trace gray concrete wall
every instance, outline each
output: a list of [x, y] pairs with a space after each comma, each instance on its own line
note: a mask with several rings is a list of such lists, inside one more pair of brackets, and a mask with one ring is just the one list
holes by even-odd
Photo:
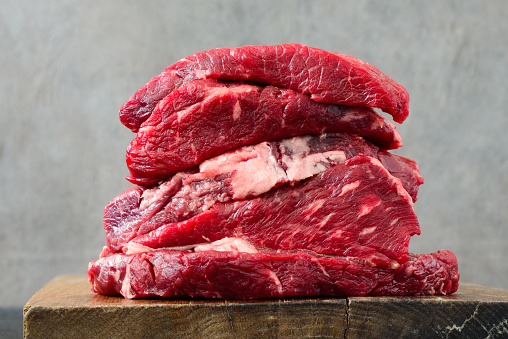
[[425, 180], [415, 209], [421, 223], [422, 235], [412, 239], [411, 252], [431, 252], [443, 248], [453, 250], [458, 256], [463, 281], [508, 289], [508, 265], [504, 257], [508, 251], [508, 144], [505, 133], [508, 126], [508, 1], [267, 1], [7, 1], [0, 1], [0, 224], [0, 307], [20, 307], [36, 291], [57, 274], [86, 273], [87, 263], [97, 257], [105, 241], [102, 225], [102, 210], [109, 200], [129, 186], [124, 177], [128, 174], [124, 159], [125, 149], [134, 135], [118, 122], [118, 109], [136, 90], [167, 66], [192, 53], [220, 46], [229, 47], [251, 44], [272, 44], [296, 42], [353, 55], [376, 66], [405, 86], [411, 96], [410, 117], [398, 127], [405, 145], [399, 152], [418, 161]]

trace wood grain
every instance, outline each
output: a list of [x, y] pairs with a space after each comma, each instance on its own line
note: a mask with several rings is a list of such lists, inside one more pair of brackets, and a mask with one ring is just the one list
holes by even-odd
[[378, 297], [285, 299], [244, 301], [231, 301], [187, 298], [171, 299], [127, 300], [121, 297], [107, 297], [92, 293], [86, 276], [62, 276], [54, 279], [32, 297], [24, 308], [24, 338], [251, 338], [454, 338], [508, 338], [508, 291], [462, 283], [457, 294], [441, 297]]
[[232, 301], [182, 298], [178, 299], [127, 300], [121, 297], [110, 297], [93, 294], [90, 290], [91, 286], [85, 276], [63, 276], [54, 279], [32, 297], [24, 308], [24, 338], [213, 338], [272, 338], [343, 337], [346, 326], [346, 299], [288, 299], [245, 301]]
[[461, 283], [458, 292], [450, 296], [404, 297], [364, 297], [348, 298], [348, 328], [346, 338], [482, 338], [508, 338], [508, 291], [475, 285]]

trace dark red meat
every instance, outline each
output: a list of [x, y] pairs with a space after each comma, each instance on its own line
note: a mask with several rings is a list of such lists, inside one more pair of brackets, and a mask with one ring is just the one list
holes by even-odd
[[379, 157], [388, 171], [401, 179], [404, 189], [411, 193], [412, 200], [416, 202], [418, 187], [423, 181], [415, 163], [402, 157], [385, 152], [378, 152], [378, 148], [359, 137], [340, 133], [296, 137], [279, 141], [265, 142], [255, 146], [244, 147], [209, 160], [202, 164], [200, 172], [192, 171], [178, 173], [169, 180], [152, 189], [137, 187], [130, 188], [111, 201], [105, 208], [104, 223], [109, 248], [113, 252], [119, 251], [129, 241], [136, 237], [147, 233], [165, 224], [183, 221], [211, 208], [217, 202], [225, 202], [257, 196], [285, 183], [303, 180], [360, 153], [373, 157]]
[[394, 126], [373, 109], [378, 108], [392, 115], [394, 121], [402, 123], [408, 115], [408, 94], [404, 88], [374, 67], [353, 57], [296, 44], [273, 46], [247, 46], [235, 48], [219, 48], [191, 55], [170, 66], [134, 94], [120, 109], [120, 121], [138, 135], [127, 148], [128, 180], [137, 185], [117, 196], [105, 207], [104, 220], [107, 242], [99, 258], [89, 264], [88, 275], [94, 292], [131, 298], [180, 296], [242, 299], [325, 296], [402, 295], [429, 295], [454, 293], [458, 287], [459, 274], [455, 255], [449, 251], [420, 255], [409, 254], [408, 247], [411, 236], [421, 232], [413, 207], [422, 179], [415, 161], [387, 152], [403, 145]]
[[420, 255], [412, 255], [411, 259], [396, 270], [389, 270], [360, 263], [346, 258], [317, 256], [302, 252], [288, 253], [253, 253], [208, 251], [198, 252], [160, 250], [152, 252], [133, 255], [112, 254], [90, 263], [88, 273], [93, 292], [110, 295], [122, 295], [127, 298], [187, 296], [232, 299], [247, 299], [322, 296], [361, 296], [370, 294], [381, 295], [422, 295], [451, 294], [457, 290], [459, 276], [456, 258], [452, 252], [443, 250], [436, 253]]
[[413, 199], [413, 202], [416, 202], [419, 187], [424, 181], [423, 177], [420, 174], [418, 165], [414, 160], [384, 151], [379, 151], [376, 156], [392, 175], [400, 179], [405, 189]]
[[359, 135], [383, 149], [399, 148], [402, 144], [400, 136], [392, 124], [369, 108], [316, 103], [308, 96], [290, 90], [277, 88], [272, 86], [263, 87], [242, 83], [221, 83], [214, 80], [198, 80], [190, 83], [172, 92], [159, 103], [149, 118], [142, 125], [135, 138], [128, 147], [126, 160], [131, 175], [127, 179], [137, 185], [152, 186], [178, 172], [196, 165], [209, 158], [241, 146], [256, 144], [260, 142], [285, 138], [298, 135], [327, 132], [345, 132]]
[[194, 54], [183, 59], [166, 69], [134, 94], [120, 109], [120, 119], [123, 124], [135, 132], [150, 115], [160, 100], [176, 89], [196, 79], [244, 80], [286, 88], [305, 94], [310, 94], [313, 101], [353, 106], [363, 106], [379, 108], [392, 115], [395, 121], [401, 123], [407, 117], [409, 97], [406, 90], [399, 84], [374, 67], [352, 56], [330, 52], [298, 44], [285, 44], [274, 46], [248, 46], [233, 48], [219, 48]]
[[127, 251], [134, 252], [144, 250], [179, 247], [212, 242], [228, 237], [241, 238], [261, 250], [281, 251], [307, 250], [315, 253], [356, 258], [377, 267], [394, 268], [408, 260], [408, 246], [411, 235], [420, 234], [419, 224], [413, 210], [412, 200], [398, 179], [390, 175], [378, 160], [362, 155], [358, 155], [341, 164], [334, 166], [319, 174], [299, 184], [283, 186], [254, 198], [226, 203], [217, 203], [208, 210], [185, 221], [164, 225], [151, 232], [132, 239], [127, 245]]

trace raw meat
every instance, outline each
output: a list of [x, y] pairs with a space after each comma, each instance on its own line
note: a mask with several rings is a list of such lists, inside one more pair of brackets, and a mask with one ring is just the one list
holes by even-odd
[[165, 224], [183, 221], [211, 208], [217, 202], [225, 202], [253, 197], [268, 192], [273, 188], [289, 182], [295, 183], [319, 173], [360, 153], [373, 157], [381, 156], [387, 169], [401, 178], [404, 189], [412, 192], [412, 200], [416, 202], [418, 187], [423, 181], [414, 162], [385, 152], [378, 152], [377, 148], [360, 137], [341, 133], [321, 134], [323, 135], [300, 136], [273, 142], [264, 142], [254, 146], [247, 146], [221, 155], [203, 162], [199, 168], [199, 172], [193, 171], [178, 173], [169, 180], [152, 189], [137, 187], [130, 188], [111, 201], [105, 208], [104, 223], [109, 248], [113, 252], [118, 252], [130, 239], [145, 234]]
[[415, 295], [451, 294], [457, 291], [459, 276], [456, 257], [450, 250], [420, 255], [409, 254], [408, 247], [411, 236], [421, 232], [413, 207], [422, 179], [415, 161], [387, 152], [403, 145], [393, 124], [376, 112], [378, 108], [392, 115], [394, 122], [402, 123], [408, 115], [408, 94], [404, 88], [374, 67], [353, 57], [296, 44], [275, 46], [247, 46], [235, 48], [219, 48], [194, 54], [170, 66], [134, 94], [121, 108], [120, 121], [137, 134], [127, 149], [128, 180], [136, 184], [112, 200], [105, 208], [104, 221], [106, 244], [99, 258], [89, 264], [88, 275], [94, 292], [131, 298], [180, 296], [245, 299], [320, 296]]
[[134, 94], [122, 107], [120, 113], [121, 122], [136, 133], [141, 124], [148, 118], [159, 101], [176, 89], [196, 79], [244, 80], [286, 88], [305, 94], [310, 94], [313, 101], [354, 106], [377, 107], [392, 115], [395, 121], [401, 123], [407, 117], [409, 97], [406, 90], [399, 84], [374, 67], [352, 56], [330, 52], [298, 44], [285, 44], [274, 46], [248, 46], [233, 48], [219, 48], [194, 54], [183, 59], [166, 69]]
[[346, 258], [317, 256], [305, 252], [285, 253], [250, 253], [231, 251], [208, 251], [198, 252], [161, 250], [134, 255], [112, 254], [90, 263], [88, 273], [93, 292], [110, 295], [122, 295], [127, 298], [187, 296], [232, 299], [245, 299], [324, 296], [402, 295], [422, 295], [451, 294], [457, 290], [459, 277], [457, 262], [453, 252], [442, 250], [436, 253], [420, 255], [411, 255], [411, 259], [394, 271], [363, 264]]
[[412, 198], [416, 203], [419, 185], [423, 184], [424, 180], [420, 174], [418, 165], [414, 160], [395, 154], [384, 151], [379, 151], [376, 156], [392, 175], [400, 179], [404, 187]]
[[228, 237], [241, 238], [264, 251], [285, 251], [306, 250], [315, 253], [353, 258], [363, 261], [372, 266], [379, 266], [387, 268], [396, 268], [409, 259], [408, 254], [408, 246], [411, 235], [420, 234], [419, 224], [413, 210], [412, 200], [398, 179], [390, 175], [378, 160], [362, 155], [357, 155], [341, 164], [332, 167], [299, 184], [283, 186], [252, 199], [245, 199], [228, 203], [217, 203], [208, 210], [182, 222], [167, 224], [131, 240], [126, 247], [127, 253], [166, 248], [182, 248], [215, 241]]
[[402, 146], [400, 135], [392, 124], [370, 108], [317, 103], [308, 96], [291, 90], [278, 88], [271, 86], [263, 87], [239, 82], [223, 83], [212, 80], [197, 80], [189, 83], [173, 92], [160, 101], [149, 118], [142, 125], [135, 138], [128, 147], [126, 161], [131, 175], [126, 179], [137, 185], [152, 186], [178, 172], [194, 166], [207, 159], [235, 148], [298, 135], [327, 132], [346, 132], [359, 135], [383, 149], [393, 149]]

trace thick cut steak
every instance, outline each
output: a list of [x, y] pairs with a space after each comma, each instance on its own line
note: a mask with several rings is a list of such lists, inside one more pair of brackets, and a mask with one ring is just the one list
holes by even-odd
[[180, 60], [153, 78], [124, 104], [120, 111], [120, 121], [137, 135], [127, 148], [128, 180], [136, 185], [123, 192], [107, 205], [104, 212], [106, 244], [99, 258], [89, 264], [88, 275], [94, 292], [131, 298], [180, 296], [243, 299], [318, 296], [413, 295], [451, 294], [457, 290], [459, 277], [456, 256], [448, 250], [420, 255], [409, 254], [408, 247], [411, 236], [421, 232], [413, 207], [422, 179], [416, 161], [387, 152], [402, 146], [401, 138], [394, 125], [376, 111], [389, 113], [395, 122], [402, 123], [408, 115], [409, 94], [402, 86], [372, 66], [354, 57], [296, 44], [273, 45], [214, 49], [197, 53]]
[[262, 251], [287, 251], [304, 250], [322, 254], [355, 258], [376, 267], [397, 268], [408, 259], [408, 246], [411, 235], [420, 234], [419, 224], [413, 210], [412, 200], [398, 179], [392, 176], [377, 159], [361, 155], [357, 155], [341, 164], [332, 167], [298, 184], [285, 185], [254, 198], [215, 204], [209, 209], [185, 221], [163, 225], [151, 232], [132, 239], [124, 249], [128, 253], [165, 248], [182, 248], [215, 241], [228, 237], [243, 239]]
[[383, 149], [393, 149], [402, 146], [400, 135], [392, 124], [370, 108], [317, 103], [308, 96], [291, 90], [269, 86], [263, 87], [239, 82], [223, 83], [212, 80], [198, 80], [190, 83], [172, 92], [159, 103], [149, 118], [142, 125], [135, 138], [128, 147], [126, 161], [131, 175], [127, 179], [137, 185], [152, 186], [178, 172], [194, 166], [207, 159], [238, 147], [256, 144], [260, 142], [306, 134], [328, 132], [345, 132], [359, 135]]
[[150, 115], [160, 100], [176, 89], [191, 81], [199, 79], [244, 80], [286, 88], [305, 94], [310, 94], [313, 101], [354, 106], [363, 106], [379, 108], [392, 115], [395, 121], [401, 123], [407, 117], [409, 97], [406, 90], [399, 84], [374, 67], [352, 56], [330, 52], [298, 44], [285, 44], [274, 46], [248, 46], [233, 48], [219, 48], [197, 53], [187, 57], [170, 66], [140, 89], [120, 109], [120, 119], [123, 124], [135, 132]]
[[106, 206], [104, 216], [104, 226], [110, 251], [117, 252], [130, 240], [137, 236], [147, 233], [165, 224], [186, 220], [210, 208], [217, 202], [225, 202], [258, 196], [288, 182], [294, 183], [315, 175], [360, 153], [373, 157], [378, 157], [389, 172], [402, 179], [402, 184], [416, 202], [418, 187], [423, 181], [415, 163], [403, 157], [380, 151], [376, 147], [360, 137], [341, 133], [333, 133], [320, 135], [300, 136], [277, 141], [265, 142], [252, 146], [246, 146], [205, 161], [195, 170], [178, 173], [169, 180], [151, 189], [145, 189], [138, 186], [130, 188], [115, 198]]
[[349, 296], [378, 295], [424, 295], [451, 294], [457, 290], [459, 276], [456, 258], [452, 252], [444, 250], [432, 254], [412, 255], [410, 260], [395, 270], [390, 270], [374, 267], [344, 258], [316, 256], [304, 252], [288, 253], [250, 253], [230, 251], [209, 251], [197, 252], [162, 250], [134, 255], [112, 254], [90, 263], [88, 273], [93, 292], [110, 295], [122, 295], [127, 298], [187, 296], [232, 299], [276, 298], [299, 296]]

